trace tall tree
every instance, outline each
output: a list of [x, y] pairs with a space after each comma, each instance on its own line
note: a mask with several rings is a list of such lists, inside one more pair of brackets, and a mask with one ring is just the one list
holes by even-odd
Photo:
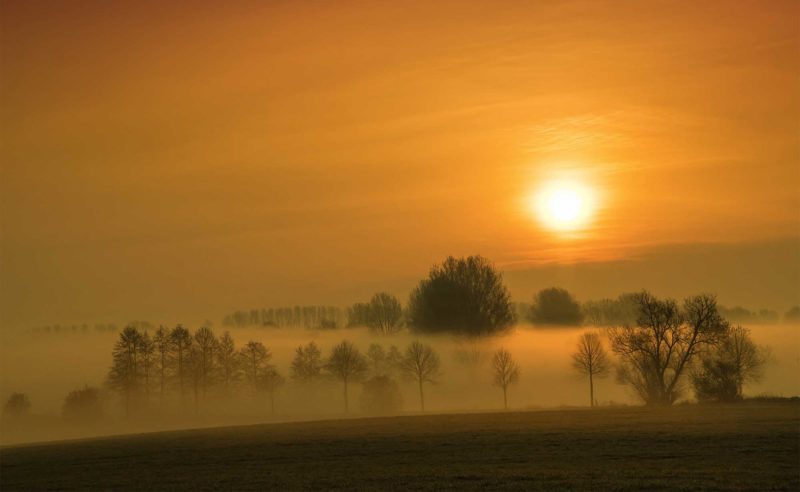
[[198, 357], [200, 384], [203, 396], [205, 396], [213, 375], [214, 369], [214, 356], [218, 342], [212, 330], [207, 326], [203, 326], [196, 331], [194, 337], [195, 344], [198, 349]]
[[503, 390], [504, 408], [508, 410], [507, 397], [507, 390], [510, 385], [517, 382], [519, 378], [519, 369], [518, 365], [513, 359], [510, 352], [504, 348], [500, 348], [494, 355], [492, 361], [494, 380], [494, 384]]
[[594, 378], [606, 376], [610, 368], [610, 362], [599, 335], [594, 332], [587, 332], [582, 334], [578, 342], [576, 350], [572, 355], [573, 363], [573, 367], [582, 374], [588, 376], [589, 380], [590, 398], [590, 406], [595, 407], [594, 390]]
[[239, 379], [241, 371], [241, 360], [236, 350], [235, 343], [230, 333], [227, 330], [220, 339], [216, 353], [217, 364], [225, 392], [228, 392], [232, 384]]
[[423, 387], [424, 383], [435, 383], [440, 373], [440, 360], [438, 355], [430, 346], [425, 345], [418, 341], [413, 341], [406, 350], [405, 355], [401, 363], [401, 369], [406, 375], [414, 380], [418, 383], [421, 409], [424, 413], [425, 407], [425, 403]]
[[258, 389], [259, 380], [265, 371], [270, 367], [269, 362], [272, 357], [271, 353], [261, 342], [249, 341], [240, 351], [242, 361], [242, 365], [246, 379], [250, 382], [254, 390]]
[[169, 369], [169, 364], [171, 349], [171, 341], [169, 331], [161, 325], [153, 337], [153, 341], [155, 349], [155, 355], [159, 378], [160, 401], [163, 405], [166, 379]]
[[613, 327], [608, 331], [613, 352], [619, 357], [618, 376], [621, 381], [630, 385], [642, 400], [649, 405], [671, 405], [680, 395], [680, 384], [688, 364], [702, 348], [717, 345], [727, 333], [728, 324], [718, 313], [714, 295], [698, 295], [686, 299], [681, 307], [672, 299], [660, 300], [645, 290], [636, 296], [639, 312], [636, 326]]
[[151, 375], [155, 361], [155, 352], [156, 348], [154, 343], [148, 332], [146, 330], [141, 336], [139, 340], [139, 353], [142, 382], [144, 389], [146, 399], [149, 405], [150, 390], [151, 388]]
[[182, 396], [185, 394], [186, 384], [186, 380], [189, 375], [190, 352], [193, 342], [192, 336], [188, 330], [181, 325], [177, 325], [170, 333], [171, 358], [173, 362], [173, 366], [178, 383], [180, 392]]
[[139, 388], [140, 376], [138, 363], [139, 351], [141, 344], [141, 333], [133, 326], [127, 326], [120, 334], [112, 350], [112, 365], [108, 377], [108, 383], [110, 387], [122, 392], [127, 416], [131, 414], [132, 403]]
[[295, 356], [291, 363], [290, 370], [290, 375], [293, 380], [303, 383], [311, 383], [319, 378], [323, 365], [321, 351], [313, 341], [304, 346], [300, 346], [296, 348]]
[[347, 341], [343, 341], [334, 347], [326, 365], [326, 369], [335, 377], [343, 382], [343, 388], [345, 412], [349, 412], [348, 391], [348, 383], [359, 379], [367, 370], [367, 362], [365, 358], [353, 344]]
[[502, 277], [488, 260], [480, 256], [472, 256], [465, 258], [447, 258], [443, 263], [432, 268], [427, 278], [421, 281], [411, 294], [408, 305], [408, 321], [413, 331], [434, 333], [445, 332], [475, 336], [485, 335], [503, 331], [510, 327], [515, 320], [509, 293], [502, 281]]

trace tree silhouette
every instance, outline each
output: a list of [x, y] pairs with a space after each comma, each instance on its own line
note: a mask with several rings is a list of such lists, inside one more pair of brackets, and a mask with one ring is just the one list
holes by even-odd
[[712, 347], [703, 354], [699, 367], [694, 370], [691, 375], [697, 398], [702, 401], [714, 400], [719, 401], [733, 401], [740, 400], [743, 395], [743, 386], [746, 381], [758, 381], [763, 375], [763, 367], [767, 361], [768, 353], [766, 348], [757, 346], [751, 339], [749, 330], [740, 326], [732, 327], [716, 347]]
[[62, 416], [65, 420], [78, 423], [95, 422], [99, 420], [102, 416], [102, 406], [100, 396], [100, 392], [97, 388], [86, 386], [82, 389], [74, 390], [66, 396], [62, 409]]
[[159, 375], [160, 401], [163, 405], [166, 379], [169, 368], [169, 361], [171, 350], [171, 341], [169, 331], [161, 325], [153, 337], [156, 361]]
[[507, 397], [507, 390], [510, 385], [517, 382], [519, 378], [519, 370], [518, 365], [513, 359], [509, 351], [504, 348], [500, 348], [493, 356], [492, 363], [494, 378], [494, 384], [503, 390], [504, 408], [508, 410]]
[[189, 362], [190, 352], [193, 342], [192, 336], [188, 330], [181, 325], [177, 325], [170, 333], [170, 350], [174, 368], [175, 369], [181, 395], [185, 395], [185, 387], [186, 379], [189, 374]]
[[285, 380], [274, 367], [267, 367], [264, 371], [260, 378], [259, 385], [268, 395], [270, 400], [270, 411], [273, 416], [275, 413], [275, 394], [277, 389], [284, 384]]
[[10, 418], [21, 418], [26, 416], [30, 413], [31, 404], [27, 394], [17, 392], [11, 394], [9, 398], [4, 405], [2, 413], [3, 417]]
[[313, 341], [304, 346], [300, 346], [296, 348], [295, 356], [291, 363], [290, 370], [290, 377], [294, 380], [303, 383], [311, 383], [319, 378], [323, 366], [321, 352]]
[[406, 350], [405, 355], [401, 363], [401, 369], [406, 376], [414, 380], [418, 383], [421, 409], [424, 413], [425, 407], [425, 403], [423, 387], [424, 383], [435, 383], [440, 373], [440, 362], [438, 354], [429, 346], [425, 345], [418, 341], [413, 341]]
[[227, 393], [233, 383], [239, 379], [241, 372], [241, 360], [235, 346], [235, 342], [227, 330], [220, 339], [216, 353], [217, 364], [225, 392]]
[[272, 357], [271, 353], [261, 342], [249, 341], [241, 350], [242, 365], [246, 379], [250, 382], [254, 390], [258, 389], [259, 380], [264, 372], [270, 367], [269, 362]]
[[112, 365], [108, 377], [108, 385], [112, 388], [122, 392], [125, 406], [126, 415], [130, 415], [133, 400], [140, 384], [140, 369], [139, 365], [141, 354], [142, 336], [134, 326], [127, 326], [120, 334], [112, 350]]
[[349, 412], [348, 391], [348, 382], [358, 380], [367, 370], [367, 362], [364, 357], [353, 344], [347, 341], [343, 341], [334, 347], [326, 365], [326, 369], [335, 377], [343, 382], [343, 389], [345, 412]]
[[531, 311], [530, 319], [533, 323], [549, 325], [570, 325], [575, 326], [580, 324], [583, 318], [582, 310], [580, 305], [567, 290], [554, 287], [542, 290], [535, 295]]
[[445, 332], [476, 336], [491, 334], [505, 330], [513, 324], [514, 316], [509, 294], [502, 282], [502, 277], [488, 260], [480, 256], [472, 256], [465, 258], [447, 258], [443, 263], [432, 268], [427, 278], [421, 281], [411, 294], [408, 305], [408, 321], [413, 331], [430, 333]]
[[686, 298], [681, 309], [672, 299], [660, 300], [644, 290], [637, 297], [639, 312], [636, 326], [615, 327], [609, 330], [612, 349], [619, 358], [618, 377], [621, 382], [631, 385], [639, 397], [648, 405], [671, 405], [680, 395], [680, 382], [688, 364], [702, 348], [717, 345], [727, 333], [728, 323], [717, 313], [715, 296], [702, 295]]
[[595, 407], [594, 390], [594, 377], [601, 377], [606, 376], [610, 368], [610, 362], [599, 335], [593, 332], [588, 332], [582, 334], [578, 342], [576, 351], [572, 354], [573, 366], [580, 373], [588, 376], [589, 380], [590, 398], [590, 406]]
[[211, 328], [204, 326], [196, 331], [194, 337], [195, 344], [198, 350], [197, 361], [201, 388], [204, 396], [206, 395], [214, 370], [214, 357], [218, 344], [218, 342]]
[[385, 335], [397, 332], [400, 329], [402, 316], [402, 308], [401, 304], [397, 298], [385, 292], [374, 294], [368, 305], [368, 327], [374, 332]]

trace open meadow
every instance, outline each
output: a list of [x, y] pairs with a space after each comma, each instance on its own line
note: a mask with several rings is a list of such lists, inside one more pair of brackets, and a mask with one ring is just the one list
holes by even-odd
[[154, 433], [7, 447], [0, 449], [0, 469], [3, 490], [50, 489], [272, 489], [483, 489], [502, 488], [563, 490], [568, 489], [799, 490], [798, 477], [800, 408], [798, 402], [750, 402], [734, 405], [681, 405], [670, 408], [619, 407], [590, 410], [569, 409], [510, 413], [447, 414], [258, 425]]

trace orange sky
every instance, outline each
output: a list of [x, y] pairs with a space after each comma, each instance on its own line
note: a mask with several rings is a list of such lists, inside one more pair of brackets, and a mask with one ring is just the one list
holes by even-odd
[[[352, 301], [342, 292], [390, 285], [423, 275], [431, 264], [448, 255], [483, 253], [509, 272], [554, 263], [601, 262], [641, 257], [672, 244], [771, 242], [800, 237], [800, 8], [798, 2], [270, 2], [2, 2], [2, 133], [0, 319], [5, 324], [102, 316], [157, 316], [280, 303]], [[544, 230], [524, 204], [539, 181], [569, 170], [590, 181], [602, 197], [594, 222], [579, 234], [566, 237]]]

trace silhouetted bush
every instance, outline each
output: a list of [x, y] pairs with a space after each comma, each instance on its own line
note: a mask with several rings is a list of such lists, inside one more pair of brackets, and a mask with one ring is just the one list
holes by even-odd
[[536, 324], [549, 325], [570, 325], [575, 326], [580, 324], [583, 318], [580, 305], [567, 290], [554, 287], [543, 290], [536, 294], [530, 316], [530, 321]]

